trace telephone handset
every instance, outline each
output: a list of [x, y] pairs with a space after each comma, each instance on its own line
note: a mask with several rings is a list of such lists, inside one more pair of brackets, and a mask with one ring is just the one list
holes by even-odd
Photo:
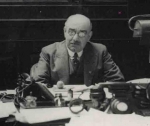
[[42, 100], [46, 101], [50, 101], [54, 102], [54, 98], [53, 94], [49, 91], [45, 85], [41, 84], [35, 82], [31, 76], [26, 73], [22, 73], [24, 74], [21, 74], [22, 80], [23, 78], [25, 85], [26, 83], [26, 87], [23, 92], [23, 97], [30, 96], [28, 95], [32, 95], [38, 98], [36, 99], [40, 101]]
[[38, 87], [40, 90], [40, 91], [44, 97], [48, 100], [54, 101], [54, 97], [52, 93], [47, 89], [47, 87], [41, 84], [35, 83], [36, 87], [37, 85]]

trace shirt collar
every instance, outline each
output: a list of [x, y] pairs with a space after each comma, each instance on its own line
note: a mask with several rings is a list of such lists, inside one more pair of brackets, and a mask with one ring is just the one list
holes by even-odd
[[[67, 46], [68, 53], [71, 58], [73, 58], [74, 54], [74, 52], [72, 52]], [[83, 50], [79, 52], [77, 52], [79, 58], [82, 56], [83, 52]]]

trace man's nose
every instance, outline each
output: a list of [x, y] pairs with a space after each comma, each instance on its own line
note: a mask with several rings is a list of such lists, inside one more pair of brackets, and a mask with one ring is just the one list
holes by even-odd
[[75, 41], [79, 39], [78, 33], [77, 35], [76, 33], [73, 37], [73, 41], [74, 39]]

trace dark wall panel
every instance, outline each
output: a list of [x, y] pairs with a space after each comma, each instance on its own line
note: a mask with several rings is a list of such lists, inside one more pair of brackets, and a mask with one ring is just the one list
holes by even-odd
[[150, 1], [148, 0], [129, 0], [128, 8], [129, 10], [129, 17], [136, 16], [134, 15], [146, 14], [150, 14]]
[[[56, 41], [64, 38], [63, 33], [63, 29], [65, 21], [61, 21], [57, 20], [55, 21], [1, 21], [0, 24], [0, 36], [1, 40], [39, 40], [56, 40]], [[92, 39], [121, 39], [132, 38], [132, 33], [129, 29], [127, 20], [92, 20], [93, 28], [93, 35]]]
[[112, 1], [109, 0], [104, 2], [103, 0], [84, 0], [80, 1], [76, 0], [72, 0], [66, 1], [65, 0], [61, 2], [36, 3], [28, 2], [25, 5], [22, 0], [22, 2], [13, 4], [8, 3], [4, 3], [0, 5], [0, 66], [0, 88], [5, 87], [12, 88], [16, 86], [17, 73], [27, 72], [28, 74], [32, 65], [38, 61], [40, 51], [42, 47], [55, 42], [56, 41], [61, 41], [64, 39], [63, 32], [64, 23], [67, 17], [72, 14], [79, 13], [84, 14], [89, 17], [90, 17], [93, 24], [93, 36], [91, 41], [98, 43], [102, 43], [107, 46], [110, 53], [112, 57], [119, 67], [125, 76], [126, 80], [129, 80], [139, 78], [150, 77], [150, 65], [148, 59], [148, 51], [147, 47], [143, 46], [139, 46], [139, 40], [132, 37], [133, 32], [129, 30], [128, 25], [128, 19], [133, 16], [139, 14], [144, 14], [150, 12], [150, 7], [149, 9], [150, 2], [147, 0], [122, 0], [118, 2], [118, 0]]
[[74, 5], [60, 5], [62, 6], [56, 5], [20, 5], [8, 6], [4, 5], [6, 6], [0, 6], [0, 15], [1, 19], [54, 19], [65, 19], [72, 14], [78, 13], [82, 13], [86, 15], [91, 18], [126, 18], [127, 16], [127, 5], [119, 5], [121, 6], [115, 5], [111, 6], [107, 5], [103, 6], [104, 5], [96, 6], [86, 5], [80, 6]]

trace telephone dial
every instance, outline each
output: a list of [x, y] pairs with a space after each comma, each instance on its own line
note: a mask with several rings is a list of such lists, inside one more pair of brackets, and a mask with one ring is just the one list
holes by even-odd
[[[136, 83], [116, 82], [109, 82], [107, 83], [99, 83], [99, 85], [98, 89], [104, 90], [102, 89], [107, 88], [108, 88], [108, 91], [114, 96], [110, 99], [108, 99], [109, 103], [109, 108], [107, 111], [107, 113], [118, 114], [130, 114], [134, 112], [137, 114], [139, 114], [145, 116], [150, 116], [150, 84], [148, 83], [144, 83], [140, 84]], [[103, 95], [104, 97], [102, 100], [100, 105], [98, 109], [102, 108], [103, 102], [106, 101], [105, 95]]]

